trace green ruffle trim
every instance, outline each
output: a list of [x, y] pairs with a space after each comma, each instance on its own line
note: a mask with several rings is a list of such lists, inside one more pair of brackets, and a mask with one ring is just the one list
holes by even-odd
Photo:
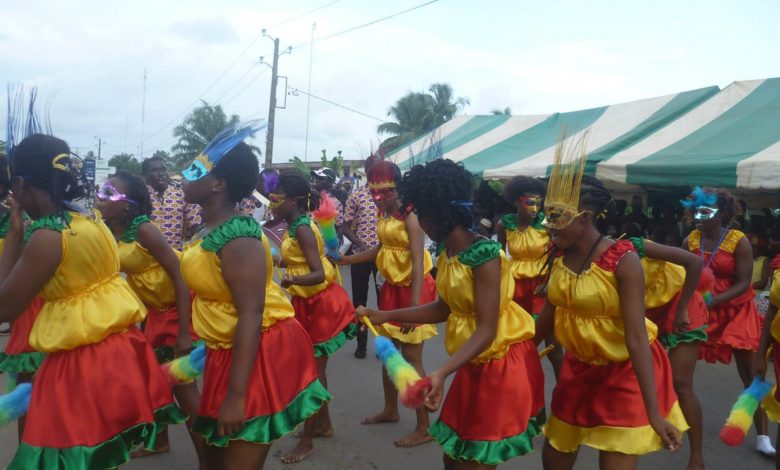
[[545, 216], [543, 212], [539, 210], [536, 217], [533, 222], [532, 221], [531, 227], [538, 230], [546, 230], [546, 227], [544, 227], [543, 222], [545, 218]]
[[446, 244], [443, 242], [439, 242], [436, 247], [436, 253], [437, 257], [441, 255], [446, 249]]
[[497, 258], [501, 255], [502, 249], [501, 245], [497, 242], [489, 239], [480, 239], [461, 252], [458, 256], [460, 262], [472, 268], [475, 268], [485, 263]]
[[0, 353], [0, 372], [11, 373], [32, 373], [36, 372], [42, 363], [45, 357], [45, 353], [41, 352], [29, 352], [31, 353], [10, 354]]
[[354, 323], [349, 323], [344, 329], [331, 339], [321, 343], [314, 344], [314, 352], [315, 358], [326, 356], [330, 356], [343, 346], [350, 340], [356, 337], [357, 333], [357, 325]]
[[231, 440], [239, 440], [261, 444], [268, 444], [294, 431], [295, 427], [319, 411], [323, 404], [330, 400], [331, 396], [317, 378], [312, 383], [300, 392], [284, 410], [270, 415], [254, 417], [246, 421], [242, 430], [230, 436], [217, 436], [217, 422], [216, 418], [198, 416], [192, 428], [193, 431], [202, 434], [207, 444], [225, 448]]
[[242, 215], [236, 216], [226, 221], [206, 235], [201, 243], [201, 248], [207, 251], [216, 252], [220, 250], [230, 241], [237, 238], [251, 238], [262, 239], [262, 227], [254, 218]]
[[484, 465], [497, 465], [518, 456], [527, 454], [533, 450], [533, 438], [541, 433], [542, 428], [546, 421], [546, 413], [543, 408], [537, 415], [529, 420], [526, 430], [520, 434], [496, 441], [487, 441], [465, 440], [459, 438], [456, 432], [439, 419], [429, 428], [428, 432], [441, 447], [445, 455], [456, 461], [474, 461]]
[[148, 216], [144, 215], [139, 215], [133, 219], [129, 227], [125, 232], [121, 238], [120, 241], [127, 243], [131, 243], [137, 240], [138, 232], [139, 229], [142, 224], [151, 222]]
[[130, 451], [135, 447], [142, 444], [148, 450], [153, 449], [157, 433], [162, 431], [169, 424], [184, 423], [185, 417], [176, 405], [171, 404], [154, 411], [155, 422], [139, 424], [124, 431], [109, 440], [94, 446], [76, 446], [62, 449], [30, 446], [22, 442], [19, 446], [13, 460], [8, 467], [9, 470], [36, 469], [89, 470], [108, 469], [118, 467], [130, 461]]
[[10, 223], [10, 210], [7, 210], [0, 218], [0, 238], [5, 238], [7, 234]]
[[501, 218], [501, 221], [507, 230], [516, 230], [518, 226], [517, 219], [517, 215], [513, 213], [508, 213]]
[[687, 331], [681, 334], [676, 333], [672, 333], [664, 335], [661, 335], [657, 338], [665, 349], [672, 349], [682, 343], [706, 342], [708, 338], [706, 331], [707, 325], [700, 326], [702, 327]]
[[629, 239], [632, 243], [637, 251], [637, 253], [640, 258], [644, 258], [645, 256], [645, 241], [643, 238], [633, 237]]
[[288, 228], [288, 237], [294, 238], [296, 234], [298, 228], [303, 225], [310, 225], [311, 221], [310, 217], [304, 214], [299, 216], [292, 222]]
[[44, 217], [38, 219], [32, 222], [27, 229], [24, 236], [24, 241], [28, 240], [36, 230], [45, 229], [56, 231], [61, 233], [65, 227], [69, 225], [72, 219], [72, 217], [68, 211], [56, 214], [50, 214]]

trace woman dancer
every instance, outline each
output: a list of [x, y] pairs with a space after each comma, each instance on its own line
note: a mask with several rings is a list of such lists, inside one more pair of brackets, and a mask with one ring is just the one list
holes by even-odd
[[[324, 243], [319, 230], [307, 214], [320, 205], [320, 197], [316, 192], [312, 192], [308, 181], [295, 171], [280, 175], [277, 193], [272, 195], [272, 210], [275, 218], [284, 220], [289, 226], [281, 248], [281, 263], [287, 270], [280, 283], [291, 295], [296, 319], [306, 329], [314, 344], [314, 350], [320, 382], [327, 388], [326, 369], [329, 357], [355, 336], [354, 308], [348, 294], [336, 281], [336, 272], [332, 264], [325, 256]], [[283, 457], [283, 463], [298, 463], [313, 452], [312, 438], [316, 436], [329, 437], [333, 432], [327, 404], [324, 404], [319, 413], [306, 421], [299, 444]]]
[[550, 256], [551, 268], [547, 302], [537, 323], [536, 339], [540, 341], [554, 325], [555, 335], [566, 351], [560, 376], [552, 395], [551, 416], [544, 431], [547, 438], [543, 454], [544, 469], [559, 470], [573, 468], [580, 444], [600, 450], [600, 469], [635, 469], [640, 455], [664, 448], [675, 451], [679, 446], [680, 432], [687, 427], [672, 386], [671, 367], [662, 346], [656, 341], [657, 329], [644, 315], [643, 299], [644, 280], [640, 262], [630, 241], [613, 241], [605, 238], [596, 227], [596, 215], [602, 211], [612, 196], [598, 179], [582, 175], [585, 162], [585, 138], [581, 138], [573, 147], [567, 148], [564, 140], [558, 147], [545, 203], [545, 221], [555, 247]]
[[294, 318], [294, 310], [281, 288], [273, 282], [270, 248], [259, 222], [238, 212], [237, 203], [249, 195], [255, 187], [258, 179], [258, 162], [250, 147], [240, 141], [261, 128], [257, 122], [236, 124], [220, 133], [184, 172], [183, 190], [186, 202], [200, 205], [205, 226], [182, 256], [181, 268], [183, 276], [195, 294], [192, 310], [195, 332], [207, 343], [207, 352], [200, 409], [192, 430], [202, 433], [207, 444], [206, 458], [210, 468], [231, 470], [235, 469], [262, 468], [272, 442], [288, 433], [318, 411], [331, 396], [319, 381], [312, 343], [306, 332]]
[[[755, 356], [751, 371], [753, 377], [758, 376], [765, 380], [767, 366], [767, 353], [771, 348], [774, 367], [775, 383], [780, 379], [780, 319], [777, 315], [778, 307], [780, 307], [780, 269], [776, 269], [773, 274], [769, 298], [770, 302], [764, 322], [759, 349]], [[762, 403], [762, 407], [765, 411], [769, 420], [775, 423], [780, 423], [780, 392], [776, 385]], [[775, 468], [780, 470], [780, 455], [775, 454]], [[780, 428], [776, 440], [775, 447], [780, 446]], [[777, 257], [772, 264], [776, 267]]]
[[[152, 208], [146, 184], [141, 178], [124, 171], [118, 171], [98, 190], [96, 206], [117, 240], [120, 263], [120, 271], [126, 274], [129, 285], [146, 306], [148, 313], [143, 331], [152, 346], [160, 363], [167, 362], [190, 351], [194, 337], [191, 333], [189, 290], [180, 272], [179, 254], [169, 246], [163, 234], [149, 219]], [[188, 427], [198, 412], [200, 398], [196, 383], [174, 387], [174, 394], [183, 411], [189, 416]], [[170, 450], [167, 430], [158, 435], [155, 449], [151, 452], [140, 450], [133, 454], [134, 458]], [[201, 463], [203, 463], [203, 442], [199, 435], [191, 435]]]
[[[503, 462], [532, 451], [532, 438], [540, 433], [545, 420], [544, 405], [544, 379], [533, 338], [534, 322], [531, 316], [513, 301], [514, 288], [510, 265], [497, 242], [479, 237], [474, 231], [474, 218], [468, 200], [472, 190], [472, 176], [460, 165], [448, 160], [438, 160], [416, 167], [405, 177], [401, 188], [404, 202], [414, 208], [425, 231], [432, 239], [443, 244], [437, 263], [437, 286], [439, 301], [403, 310], [378, 311], [358, 308], [358, 316], [368, 316], [373, 323], [381, 324], [392, 321], [412, 323], [446, 323], [446, 346], [450, 359], [429, 375], [432, 387], [424, 403], [431, 411], [443, 407], [439, 419], [429, 431], [444, 451], [445, 469], [490, 469]], [[455, 377], [442, 406], [444, 380], [453, 373]]]
[[[13, 199], [19, 204], [12, 209], [10, 224], [0, 265], [0, 320], [8, 321], [18, 317], [40, 291], [44, 304], [30, 333], [29, 342], [32, 349], [48, 353], [36, 375], [22, 441], [9, 468], [114, 468], [129, 461], [129, 450], [138, 443], [151, 450], [159, 427], [184, 420], [183, 416], [174, 403], [170, 388], [145, 337], [134, 325], [145, 318], [145, 308], [118, 273], [119, 263], [116, 244], [108, 228], [93, 214], [81, 213], [68, 203], [80, 196], [81, 185], [66, 143], [54, 137], [34, 133], [10, 150]], [[23, 245], [21, 209], [32, 218], [29, 240]]]
[[[702, 258], [705, 268], [710, 268], [715, 276], [715, 281], [708, 304], [709, 310], [707, 334], [708, 338], [701, 355], [708, 362], [721, 362], [729, 365], [733, 352], [739, 376], [746, 388], [753, 380], [750, 371], [760, 341], [762, 321], [753, 301], [754, 294], [751, 285], [753, 258], [750, 243], [743, 233], [729, 227], [738, 214], [738, 206], [734, 197], [727, 191], [696, 188], [683, 204], [694, 211], [697, 228], [683, 241], [683, 248]], [[766, 414], [760, 408], [755, 415], [757, 438], [756, 450], [760, 453], [771, 456], [775, 455], [775, 450], [767, 433], [768, 429]]]
[[[370, 190], [380, 214], [380, 218], [377, 233], [379, 241], [379, 246], [357, 254], [341, 257], [339, 263], [343, 265], [364, 263], [374, 261], [379, 271], [385, 279], [379, 295], [378, 304], [381, 310], [393, 310], [421, 305], [434, 301], [436, 293], [435, 282], [430, 274], [432, 267], [431, 255], [424, 249], [424, 233], [415, 214], [401, 204], [397, 190], [401, 175], [398, 167], [388, 161], [380, 161], [371, 166], [367, 175]], [[435, 326], [406, 323], [390, 322], [380, 326], [380, 333], [393, 340], [404, 356], [417, 370], [420, 375], [424, 375], [422, 360], [423, 342], [437, 334]], [[378, 415], [362, 420], [366, 425], [399, 421], [397, 393], [384, 368], [382, 374], [385, 404], [383, 409]], [[415, 430], [394, 442], [398, 447], [410, 447], [422, 444], [431, 440], [427, 430], [429, 425], [428, 413], [420, 408], [417, 412], [417, 422]]]

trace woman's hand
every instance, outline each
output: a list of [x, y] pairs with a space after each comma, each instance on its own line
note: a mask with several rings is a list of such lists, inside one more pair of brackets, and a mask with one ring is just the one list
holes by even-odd
[[671, 452], [674, 452], [680, 448], [681, 444], [680, 439], [681, 435], [679, 430], [669, 422], [658, 415], [650, 420], [650, 423], [653, 429], [660, 437], [663, 447]]
[[242, 430], [245, 413], [245, 397], [239, 396], [228, 393], [219, 409], [218, 420], [218, 435], [222, 437], [226, 436], [230, 436]]
[[188, 332], [183, 332], [178, 334], [176, 343], [174, 349], [175, 357], [181, 357], [189, 354], [193, 350], [192, 344], [192, 340]]
[[412, 332], [416, 329], [417, 325], [413, 323], [409, 323], [403, 322], [405, 323], [401, 323], [399, 327], [402, 334], [408, 334]]
[[282, 288], [287, 288], [294, 284], [293, 280], [293, 276], [289, 275], [290, 274], [285, 274], [282, 278], [280, 283]]
[[437, 411], [441, 404], [443, 395], [444, 383], [446, 376], [438, 369], [427, 376], [430, 380], [431, 388], [426, 395], [424, 405], [430, 411]]
[[359, 325], [363, 325], [363, 318], [367, 316], [372, 324], [377, 325], [381, 324], [386, 322], [386, 321], [382, 312], [378, 310], [368, 308], [364, 306], [359, 306], [355, 311], [356, 322], [357, 321]]
[[675, 319], [674, 329], [676, 333], [681, 334], [689, 331], [690, 327], [690, 319], [689, 319], [687, 307], [683, 306], [678, 309]]

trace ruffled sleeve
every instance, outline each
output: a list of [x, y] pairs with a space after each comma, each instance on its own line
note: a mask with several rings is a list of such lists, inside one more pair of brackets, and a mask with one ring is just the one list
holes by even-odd
[[125, 232], [120, 241], [127, 243], [131, 243], [137, 240], [138, 233], [139, 227], [145, 223], [149, 223], [150, 221], [149, 217], [145, 215], [139, 215], [133, 219], [129, 227]]
[[472, 268], [475, 268], [485, 263], [497, 258], [501, 256], [501, 245], [495, 241], [487, 239], [480, 239], [474, 243], [469, 247], [460, 253], [458, 257], [461, 263]]
[[200, 245], [203, 250], [217, 252], [223, 248], [227, 243], [237, 238], [254, 238], [262, 241], [262, 227], [254, 218], [246, 216], [237, 216], [220, 225], [204, 237]]
[[630, 240], [618, 240], [611, 246], [601, 254], [601, 255], [595, 262], [598, 266], [607, 271], [614, 272], [622, 259], [628, 252], [636, 252], [634, 245]]
[[637, 253], [640, 258], [644, 258], [645, 256], [645, 240], [642, 238], [637, 237], [633, 237], [629, 239], [632, 243]]
[[310, 217], [306, 215], [301, 215], [293, 221], [288, 228], [288, 236], [294, 239], [298, 228], [303, 225], [310, 225], [311, 221]]
[[688, 239], [688, 251], [695, 252], [699, 250], [701, 245], [701, 232], [698, 230], [694, 230], [689, 234]]
[[505, 215], [501, 219], [501, 221], [507, 230], [516, 230], [518, 225], [517, 222], [517, 218], [516, 214], [510, 213]]
[[[436, 251], [436, 256], [440, 256], [446, 249], [446, 245], [444, 242], [440, 242], [437, 244]], [[777, 256], [780, 257], [780, 255]]]
[[745, 237], [744, 233], [738, 230], [731, 229], [728, 233], [721, 244], [720, 249], [728, 253], [734, 253], [735, 250], [740, 240]]
[[29, 239], [36, 230], [45, 229], [56, 231], [61, 233], [65, 227], [69, 225], [72, 219], [71, 215], [67, 212], [57, 214], [50, 214], [44, 217], [38, 219], [32, 222], [25, 233], [25, 241]]
[[545, 217], [544, 213], [541, 211], [539, 211], [531, 226], [536, 229], [539, 230], [546, 230], [542, 222], [544, 221]]

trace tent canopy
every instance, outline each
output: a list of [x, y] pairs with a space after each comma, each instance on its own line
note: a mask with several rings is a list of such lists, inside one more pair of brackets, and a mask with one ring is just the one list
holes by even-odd
[[564, 130], [568, 139], [577, 139], [588, 129], [588, 173], [617, 184], [664, 186], [686, 186], [695, 184], [747, 189], [780, 189], [780, 78], [735, 82], [722, 90], [715, 86], [659, 97], [585, 110], [547, 115], [519, 115], [457, 116], [430, 133], [391, 153], [388, 157], [403, 169], [440, 157], [462, 162], [470, 171], [492, 179], [502, 179], [519, 175], [544, 176], [549, 174], [557, 140]]

